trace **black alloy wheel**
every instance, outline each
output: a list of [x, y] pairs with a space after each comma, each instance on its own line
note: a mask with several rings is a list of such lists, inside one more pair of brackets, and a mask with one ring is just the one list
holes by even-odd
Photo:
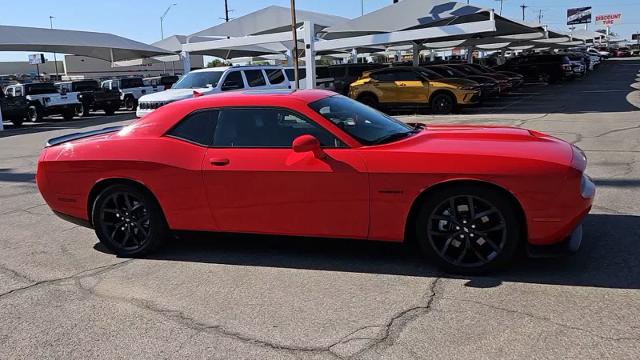
[[115, 185], [104, 190], [97, 198], [94, 204], [92, 213], [93, 223], [97, 236], [104, 245], [119, 256], [142, 256], [154, 250], [163, 242], [167, 232], [166, 224], [159, 206], [153, 197], [134, 187], [123, 185]]
[[90, 115], [90, 107], [88, 103], [80, 103], [76, 108], [76, 114], [81, 117], [86, 117]]
[[124, 102], [124, 106], [126, 110], [131, 111], [135, 110], [136, 106], [136, 100], [131, 96], [129, 96], [125, 98]]
[[454, 109], [456, 104], [454, 99], [451, 95], [442, 93], [434, 96], [431, 101], [431, 109], [434, 114], [439, 114], [443, 115], [450, 114]]
[[470, 187], [462, 187], [458, 189], [448, 189], [428, 200], [429, 204], [423, 207], [418, 224], [418, 234], [421, 247], [425, 253], [438, 262], [440, 266], [451, 272], [470, 274], [482, 273], [506, 265], [513, 257], [520, 240], [520, 225], [513, 205], [501, 194], [492, 190]]
[[68, 121], [73, 120], [76, 114], [76, 109], [74, 108], [68, 108], [64, 110], [62, 114], [64, 120]]

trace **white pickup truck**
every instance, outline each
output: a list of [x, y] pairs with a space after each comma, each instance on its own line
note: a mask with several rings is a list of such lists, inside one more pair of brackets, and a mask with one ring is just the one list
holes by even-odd
[[29, 106], [27, 119], [33, 121], [41, 121], [45, 116], [61, 114], [65, 120], [71, 120], [75, 115], [76, 108], [80, 103], [76, 93], [68, 93], [64, 91], [60, 92], [53, 83], [44, 82], [39, 83], [15, 84], [7, 87], [5, 93], [15, 97], [21, 96], [25, 96], [29, 103]]
[[164, 90], [164, 88], [160, 89], [160, 87], [154, 86], [146, 86], [143, 81], [143, 78], [124, 78], [122, 79], [115, 79], [103, 81], [100, 86], [104, 89], [113, 90], [118, 90], [120, 93], [120, 98], [121, 102], [126, 109], [131, 111], [136, 109], [139, 100], [142, 96]]

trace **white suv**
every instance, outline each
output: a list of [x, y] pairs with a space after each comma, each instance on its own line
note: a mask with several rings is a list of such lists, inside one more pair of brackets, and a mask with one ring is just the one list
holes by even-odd
[[282, 67], [261, 65], [259, 66], [241, 66], [209, 68], [191, 71], [175, 83], [171, 89], [143, 96], [139, 99], [136, 113], [137, 117], [141, 117], [168, 103], [193, 97], [195, 91], [205, 96], [226, 91], [249, 89], [284, 89], [291, 88], [290, 83], [286, 77]]

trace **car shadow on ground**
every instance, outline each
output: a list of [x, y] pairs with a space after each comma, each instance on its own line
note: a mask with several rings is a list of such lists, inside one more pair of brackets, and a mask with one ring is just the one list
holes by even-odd
[[35, 182], [35, 173], [30, 173], [12, 172], [12, 169], [4, 168], [0, 168], [0, 182], [16, 182], [31, 183]]
[[135, 114], [131, 113], [124, 113], [111, 116], [96, 115], [84, 118], [77, 118], [73, 120], [67, 121], [52, 119], [46, 122], [38, 123], [31, 123], [18, 127], [5, 123], [5, 130], [0, 132], [0, 138], [4, 138], [18, 135], [31, 134], [49, 131], [72, 129], [79, 129], [87, 127], [103, 125], [109, 124], [114, 122], [118, 122], [135, 119]]
[[[172, 261], [314, 270], [400, 275], [407, 276], [436, 277], [440, 276], [468, 280], [466, 286], [483, 288], [500, 286], [504, 282], [513, 282], [628, 289], [640, 289], [640, 216], [594, 214], [587, 217], [584, 222], [584, 236], [582, 249], [574, 256], [546, 259], [530, 259], [520, 256], [508, 270], [478, 277], [444, 274], [421, 257], [414, 246], [401, 244], [367, 241], [226, 234], [186, 234], [172, 241], [159, 252], [152, 255], [147, 259]], [[94, 247], [100, 251], [106, 252], [105, 248], [98, 244]]]

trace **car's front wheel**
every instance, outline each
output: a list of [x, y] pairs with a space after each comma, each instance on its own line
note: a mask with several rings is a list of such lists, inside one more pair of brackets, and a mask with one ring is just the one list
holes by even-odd
[[92, 222], [96, 233], [100, 241], [110, 250], [120, 256], [130, 257], [143, 256], [158, 248], [164, 241], [168, 233], [168, 229], [160, 207], [155, 199], [148, 193], [136, 187], [128, 185], [114, 185], [105, 189], [97, 196], [92, 209]]
[[513, 259], [522, 236], [522, 229], [515, 205], [507, 196], [496, 190], [480, 186], [465, 185], [446, 188], [428, 197], [419, 214], [417, 225], [417, 235], [419, 244], [423, 252], [447, 271], [466, 274], [478, 274], [504, 267]]
[[456, 104], [455, 98], [451, 94], [441, 93], [434, 96], [431, 100], [430, 106], [433, 114], [437, 114], [444, 115], [452, 113], [454, 111]]

